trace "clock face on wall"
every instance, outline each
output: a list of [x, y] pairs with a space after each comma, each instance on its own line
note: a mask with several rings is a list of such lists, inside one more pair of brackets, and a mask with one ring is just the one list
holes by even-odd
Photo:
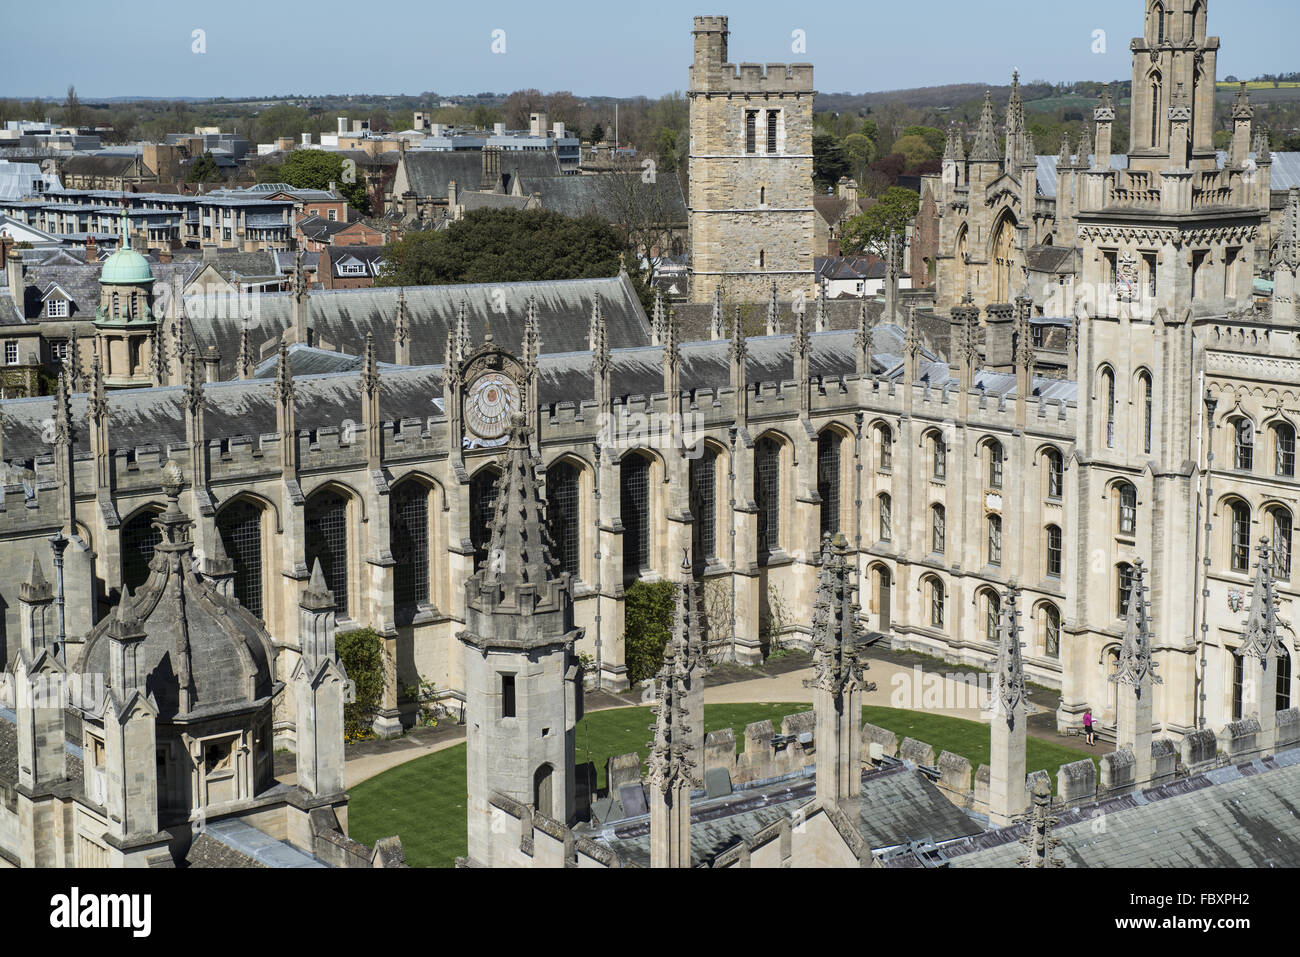
[[504, 436], [509, 428], [510, 418], [519, 408], [516, 384], [510, 376], [500, 372], [489, 372], [476, 379], [470, 386], [466, 394], [464, 409], [465, 424], [472, 434], [483, 440], [499, 439]]

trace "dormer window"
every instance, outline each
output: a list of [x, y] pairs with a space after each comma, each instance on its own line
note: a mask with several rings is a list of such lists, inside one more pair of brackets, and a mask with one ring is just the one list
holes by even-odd
[[60, 298], [52, 298], [47, 303], [47, 318], [67, 318], [69, 314], [69, 305], [68, 300]]

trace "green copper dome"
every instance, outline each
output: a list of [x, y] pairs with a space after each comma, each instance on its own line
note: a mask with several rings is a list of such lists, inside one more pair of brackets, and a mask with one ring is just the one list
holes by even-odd
[[146, 257], [132, 249], [130, 245], [128, 220], [124, 209], [122, 216], [122, 246], [105, 260], [101, 270], [100, 284], [133, 284], [150, 283], [154, 279], [149, 262]]

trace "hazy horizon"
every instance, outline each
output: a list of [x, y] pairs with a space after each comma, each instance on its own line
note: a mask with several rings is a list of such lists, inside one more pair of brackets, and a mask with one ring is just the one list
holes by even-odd
[[[737, 13], [719, 5], [667, 0], [648, 17], [588, 0], [575, 0], [559, 17], [536, 5], [508, 2], [491, 11], [406, 0], [392, 0], [362, 26], [356, 4], [333, 0], [272, 6], [245, 0], [229, 0], [217, 11], [192, 10], [161, 0], [136, 0], [129, 6], [73, 0], [61, 4], [25, 5], [0, 12], [0, 96], [62, 100], [70, 84], [84, 101], [125, 97], [230, 99], [333, 95], [415, 96], [428, 90], [450, 97], [533, 88], [548, 92], [568, 90], [581, 97], [654, 97], [686, 88], [693, 14], [728, 14], [732, 62], [812, 62], [818, 91], [865, 93], [964, 83], [1006, 84], [1014, 68], [1025, 82], [1117, 81], [1130, 76], [1129, 39], [1142, 31], [1142, 0], [1097, 0], [1088, 7], [1071, 4], [1049, 9], [1032, 0], [986, 0], [973, 15], [970, 3], [936, 0], [919, 24], [911, 6], [867, 5], [848, 17], [820, 17], [768, 0], [752, 0]], [[1300, 29], [1300, 3], [1211, 0], [1209, 30], [1222, 39], [1217, 78], [1297, 71], [1300, 63], [1286, 41]], [[194, 30], [202, 30], [206, 52], [195, 53]], [[1098, 31], [1104, 31], [1105, 53], [1093, 52]], [[803, 31], [804, 52], [793, 51], [796, 30]]]

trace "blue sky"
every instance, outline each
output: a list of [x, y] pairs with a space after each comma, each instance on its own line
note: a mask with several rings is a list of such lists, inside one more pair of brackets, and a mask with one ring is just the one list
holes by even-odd
[[[1129, 73], [1128, 41], [1141, 30], [1143, 0], [977, 0], [914, 0], [908, 3], [859, 2], [841, 6], [756, 0], [730, 4], [668, 0], [647, 4], [586, 0], [444, 4], [427, 0], [225, 0], [204, 4], [158, 0], [70, 0], [0, 3], [0, 96], [61, 96], [74, 83], [83, 99], [112, 96], [232, 96], [349, 93], [417, 93], [431, 89], [445, 95], [535, 87], [547, 92], [566, 89], [580, 95], [655, 95], [686, 87], [693, 14], [725, 14], [730, 16], [732, 61], [814, 62], [816, 87], [823, 92], [862, 92], [966, 81], [1004, 83], [1014, 67], [1025, 80], [1124, 79]], [[1300, 5], [1293, 0], [1210, 0], [1210, 32], [1223, 38], [1218, 77], [1300, 70], [1293, 38], [1300, 34]], [[193, 30], [206, 31], [206, 54], [193, 53]], [[1092, 53], [1095, 30], [1106, 31], [1106, 54]], [[505, 54], [492, 53], [492, 33], [505, 30]], [[806, 34], [806, 54], [791, 51], [795, 29]]]

